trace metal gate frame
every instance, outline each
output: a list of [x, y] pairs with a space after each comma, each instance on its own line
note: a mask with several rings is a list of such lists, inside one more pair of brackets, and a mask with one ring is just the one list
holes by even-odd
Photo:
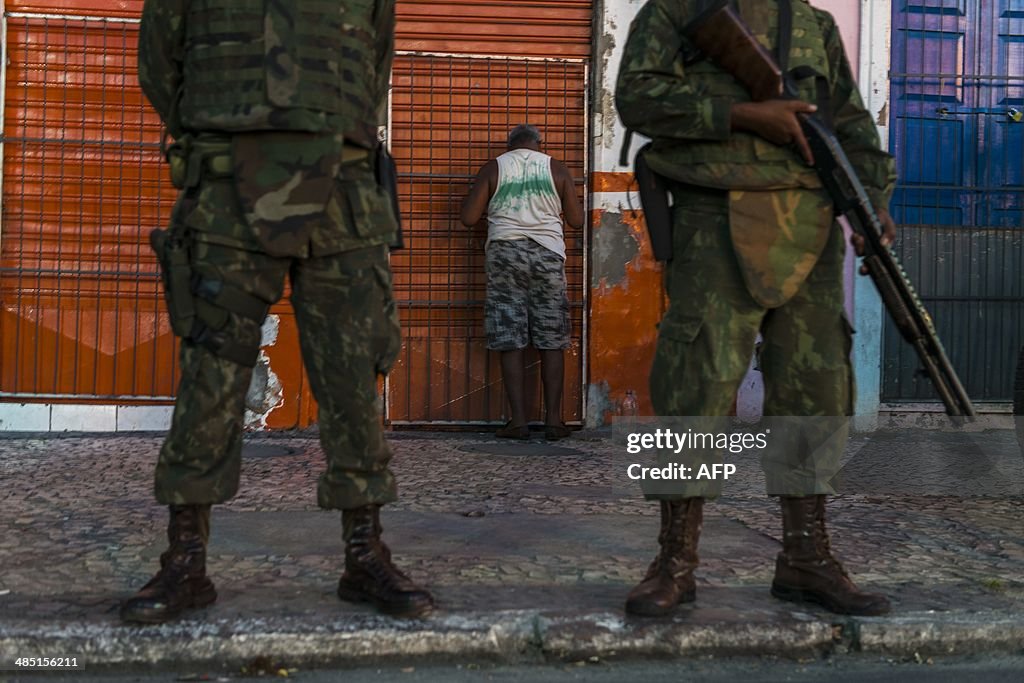
[[[586, 423], [587, 415], [587, 401], [589, 321], [590, 290], [589, 277], [591, 214], [590, 178], [591, 170], [591, 104], [590, 100], [591, 76], [590, 60], [582, 58], [557, 58], [487, 54], [474, 54], [410, 51], [395, 51], [395, 57], [425, 57], [469, 59], [499, 59], [512, 62], [532, 62], [580, 64], [583, 68], [583, 177], [576, 182], [582, 184], [584, 219], [580, 237], [583, 241], [582, 258], [582, 322], [580, 342], [580, 420], [569, 423], [574, 425]], [[499, 423], [494, 421], [472, 420], [465, 421], [443, 420], [392, 420], [389, 414], [388, 396], [391, 390], [391, 376], [387, 375], [384, 382], [384, 419], [386, 424], [399, 427], [432, 426], [436, 427], [479, 426], [492, 426]], [[382, 133], [390, 150], [393, 125], [392, 97], [393, 84], [389, 90], [386, 130]], [[399, 180], [404, 176], [399, 168]], [[466, 180], [473, 179], [471, 174]]]
[[[972, 392], [990, 391], [1005, 376], [1007, 395], [990, 394], [975, 403], [993, 410], [1009, 410], [1013, 361], [1018, 350], [1013, 338], [1014, 317], [1009, 317], [1009, 334], [982, 339], [970, 338], [971, 316], [995, 318], [992, 307], [1020, 302], [1019, 294], [1009, 295], [992, 283], [995, 273], [1006, 271], [1007, 253], [1018, 264], [1022, 254], [1016, 248], [1002, 251], [1003, 266], [995, 265], [993, 253], [1005, 239], [1005, 246], [1024, 237], [1020, 231], [1019, 212], [1013, 225], [1002, 224], [991, 214], [985, 214], [986, 220], [980, 220], [979, 210], [993, 211], [993, 207], [973, 197], [967, 204], [928, 202], [927, 192], [996, 194], [1024, 192], [1017, 186], [992, 186], [992, 174], [997, 167], [980, 154], [963, 177], [943, 189], [941, 182], [931, 187], [928, 180], [908, 182], [902, 177], [897, 189], [922, 193], [917, 202], [907, 199], [903, 205], [921, 211], [971, 211], [971, 215], [962, 219], [907, 219], [910, 230], [902, 234], [896, 248], [905, 248], [900, 242], [911, 241], [903, 264], [914, 277], [913, 267], [922, 269], [916, 277], [925, 291], [919, 293], [946, 328], [944, 336], [953, 361], [982, 372], [974, 373], [961, 366], [961, 373]], [[949, 35], [953, 35], [958, 11], [973, 19], [963, 35], [970, 40], [958, 48], [953, 69], [941, 64], [929, 68], [923, 60], [919, 72], [907, 69], [889, 71], [887, 90], [902, 92], [908, 81], [936, 81], [939, 87], [962, 89], [968, 99], [961, 103], [950, 101], [942, 105], [934, 110], [937, 120], [961, 120], [973, 132], [961, 132], [964, 156], [972, 155], [982, 130], [996, 122], [992, 116], [1013, 112], [1012, 103], [997, 106], [988, 87], [1000, 83], [1019, 89], [1024, 80], [1006, 64], [1003, 71], [998, 70], [998, 31], [990, 34], [983, 31], [990, 21], [993, 28], [1001, 21], [1021, 22], [1020, 15], [998, 15], [998, 3], [979, 0], [962, 0], [958, 3], [947, 3], [950, 9], [912, 26], [908, 14], [903, 16], [902, 31], [947, 31], [945, 17], [950, 17]], [[899, 336], [888, 321], [884, 322], [880, 355], [879, 397], [889, 409], [928, 409], [934, 405], [930, 390], [918, 387], [915, 373], [916, 359], [898, 340]], [[892, 119], [884, 134], [892, 145], [902, 135], [903, 147], [889, 152], [926, 154], [907, 143], [911, 133], [895, 117], [900, 110], [892, 92], [885, 93]], [[886, 0], [873, 11], [886, 14], [886, 28], [891, 37], [887, 44], [887, 59], [896, 65], [897, 12], [903, 8]], [[929, 265], [943, 259], [927, 259], [941, 247], [956, 267], [945, 281], [940, 268]], [[902, 111], [905, 119], [923, 116], [921, 112]], [[977, 291], [970, 284], [972, 277], [982, 283]], [[892, 212], [898, 221], [900, 205], [893, 204]], [[1006, 339], [1003, 348], [993, 343], [994, 338]], [[917, 55], [904, 45], [903, 55]], [[965, 250], [956, 247], [961, 240], [968, 242]], [[942, 144], [937, 133], [933, 149]], [[966, 350], [956, 353], [957, 342]], [[970, 375], [982, 377], [972, 384]], [[944, 28], [932, 28], [936, 21]], [[930, 281], [934, 291], [926, 289]], [[897, 78], [905, 81], [900, 88]], [[1003, 374], [1003, 360], [1008, 370]], [[932, 251], [920, 248], [931, 245]], [[940, 157], [947, 152], [935, 151]], [[992, 369], [1001, 370], [993, 376]]]
[[[8, 152], [7, 140], [17, 140], [23, 142], [47, 142], [51, 140], [36, 140], [7, 137], [5, 132], [7, 123], [6, 108], [8, 103], [9, 19], [16, 19], [28, 21], [63, 22], [65, 26], [96, 24], [104, 27], [138, 25], [141, 18], [127, 16], [66, 13], [39, 11], [6, 11], [6, 2], [0, 2], [0, 44], [4, 57], [0, 70], [0, 197], [6, 180], [2, 166]], [[166, 405], [173, 402], [174, 396], [155, 393], [137, 393], [127, 394], [95, 391], [95, 384], [91, 393], [31, 391], [0, 391], [0, 401], [25, 400], [37, 403], [51, 401], [65, 403], [69, 401], [102, 405], [126, 404], [141, 405]], [[102, 141], [53, 138], [53, 142], [108, 145], [113, 143]], [[128, 143], [133, 147], [158, 149], [158, 143]], [[0, 248], [3, 244], [4, 214], [0, 213]], [[172, 365], [178, 364], [176, 350], [169, 360]], [[149, 280], [156, 281], [159, 275], [154, 268]], [[58, 362], [60, 351], [58, 347], [54, 361]], [[58, 319], [63, 313], [58, 306], [57, 311]], [[98, 272], [96, 276], [107, 275], [111, 273]], [[150, 274], [135, 273], [136, 277]], [[116, 375], [117, 362], [115, 358], [114, 365]], [[53, 87], [64, 87], [58, 83]]]
[[[589, 307], [590, 303], [589, 276], [590, 206], [591, 202], [589, 180], [591, 170], [590, 71], [590, 60], [585, 58], [553, 58], [499, 55], [476, 55], [400, 51], [395, 56], [416, 56], [467, 59], [499, 59], [515, 63], [537, 62], [574, 64], [582, 67], [582, 154], [583, 176], [575, 181], [582, 186], [584, 207], [587, 216], [579, 237], [581, 241], [581, 288], [580, 296], [581, 316], [579, 363], [579, 409], [580, 421], [586, 420], [587, 411], [586, 392], [589, 357]], [[138, 394], [124, 395], [93, 391], [89, 393], [72, 393], [6, 392], [0, 393], [0, 401], [26, 399], [34, 402], [45, 401], [96, 403], [103, 404], [157, 404], [166, 405], [173, 401], [173, 395]], [[137, 24], [140, 20], [129, 17], [106, 17], [87, 15], [32, 12], [4, 12], [0, 17], [0, 42], [6, 54], [8, 35], [8, 18], [55, 20], [81, 22], [97, 21], [118, 24]], [[4, 124], [7, 100], [7, 59], [0, 67], [0, 125]], [[0, 135], [0, 159], [10, 150], [4, 143], [6, 138]], [[388, 132], [392, 127], [392, 114], [389, 100], [388, 115]], [[404, 423], [399, 421], [394, 424], [444, 424], [438, 422]], [[3, 169], [0, 165], [0, 190], [4, 182]], [[452, 422], [452, 424], [473, 424], [469, 422]], [[0, 1], [0, 13], [6, 4]], [[385, 392], [390, 390], [386, 381]], [[0, 231], [0, 240], [5, 236]], [[157, 277], [154, 270], [153, 279]]]

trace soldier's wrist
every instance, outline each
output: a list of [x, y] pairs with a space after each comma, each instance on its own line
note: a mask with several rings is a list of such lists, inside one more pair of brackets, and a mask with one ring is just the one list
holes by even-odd
[[737, 131], [750, 131], [754, 130], [757, 117], [756, 103], [751, 102], [738, 102], [732, 104], [729, 111], [729, 120], [730, 130]]

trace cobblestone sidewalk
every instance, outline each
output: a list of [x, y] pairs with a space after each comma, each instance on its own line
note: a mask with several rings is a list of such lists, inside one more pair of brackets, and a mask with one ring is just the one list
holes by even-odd
[[905, 655], [1024, 648], [1024, 464], [1011, 429], [971, 435], [906, 429], [853, 438], [846, 476], [849, 492], [835, 497], [829, 507], [834, 546], [858, 582], [889, 594], [895, 606], [892, 617], [851, 620], [775, 601], [767, 593], [781, 532], [777, 504], [764, 496], [757, 463], [742, 465], [721, 499], [707, 506], [697, 602], [668, 620], [625, 619], [621, 604], [655, 552], [656, 506], [621, 492], [623, 451], [606, 434], [582, 433], [558, 443], [502, 443], [487, 434], [392, 433], [401, 500], [384, 512], [385, 537], [401, 567], [438, 594], [440, 612], [423, 622], [397, 622], [340, 602], [332, 595], [342, 561], [339, 516], [315, 508], [315, 483], [324, 457], [313, 433], [254, 435], [245, 446], [241, 492], [231, 503], [214, 509], [208, 567], [221, 595], [216, 605], [169, 627], [129, 628], [117, 623], [116, 606], [149, 578], [161, 550], [167, 513], [151, 499], [152, 470], [160, 440], [158, 435], [29, 435], [0, 437], [0, 659], [27, 654], [28, 648], [80, 652], [99, 665], [122, 665], [169, 660], [230, 661], [269, 653], [303, 662], [414, 655], [517, 658], [699, 653], [796, 654], [840, 648], [878, 649]]

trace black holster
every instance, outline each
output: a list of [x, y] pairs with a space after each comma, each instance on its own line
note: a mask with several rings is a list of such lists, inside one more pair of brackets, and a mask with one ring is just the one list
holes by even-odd
[[247, 367], [255, 365], [259, 352], [259, 336], [242, 339], [228, 327], [230, 313], [261, 323], [269, 312], [270, 304], [238, 288], [196, 273], [191, 265], [187, 240], [173, 224], [170, 230], [155, 229], [150, 234], [150, 244], [157, 254], [172, 331], [177, 336], [203, 346], [218, 356]]
[[634, 161], [634, 172], [638, 185], [640, 198], [655, 261], [668, 261], [673, 257], [672, 222], [669, 200], [669, 191], [665, 178], [652, 170], [646, 163], [645, 154], [652, 144], [648, 143], [637, 152]]
[[401, 213], [399, 200], [397, 170], [394, 159], [387, 148], [383, 143], [378, 143], [376, 150], [376, 155], [374, 161], [376, 179], [379, 186], [390, 196], [396, 221], [396, 232], [393, 240], [389, 245], [390, 250], [393, 251], [404, 248]]
[[166, 302], [172, 329], [175, 335], [186, 339], [192, 334], [196, 321], [196, 312], [193, 300], [192, 270], [190, 265], [188, 248], [184, 240], [170, 231], [155, 228], [148, 237], [151, 245], [158, 258]]

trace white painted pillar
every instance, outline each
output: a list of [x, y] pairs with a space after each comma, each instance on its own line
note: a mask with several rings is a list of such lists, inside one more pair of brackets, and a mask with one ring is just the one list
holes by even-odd
[[[854, 414], [853, 428], [858, 431], [870, 431], [877, 428], [881, 388], [882, 334], [885, 313], [875, 286], [869, 278], [857, 276], [854, 283], [854, 326], [857, 330], [852, 351], [855, 380], [858, 388]], [[859, 73], [858, 79], [865, 104], [876, 123], [883, 149], [888, 149], [889, 131], [889, 65], [891, 38], [891, 0], [861, 0], [861, 21]]]

